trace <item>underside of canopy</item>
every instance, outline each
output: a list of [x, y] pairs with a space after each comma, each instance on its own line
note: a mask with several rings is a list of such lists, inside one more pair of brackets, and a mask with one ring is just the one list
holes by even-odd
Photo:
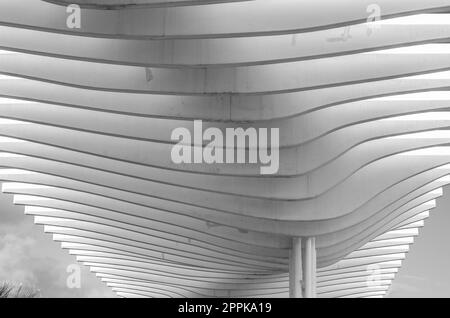
[[[74, 1], [7, 0], [0, 3], [0, 178], [3, 192], [14, 194], [14, 200], [49, 234], [122, 297], [289, 297], [298, 273], [304, 286], [300, 294], [322, 297], [384, 297], [412, 242], [450, 179], [450, 112], [450, 5], [448, 0], [378, 0], [378, 18], [369, 20], [376, 10], [369, 1], [227, 0], [94, 0]], [[225, 134], [226, 128], [279, 128], [279, 170], [274, 175], [261, 175], [259, 164], [175, 164], [171, 159], [172, 131], [178, 127], [193, 130], [194, 120], [202, 120], [204, 128], [214, 127]], [[71, 4], [79, 4], [80, 27], [68, 27], [67, 20], [79, 9]]]

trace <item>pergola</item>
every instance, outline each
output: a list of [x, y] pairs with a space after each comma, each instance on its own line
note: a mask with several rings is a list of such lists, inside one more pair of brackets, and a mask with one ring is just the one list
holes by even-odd
[[[373, 1], [363, 0], [205, 0], [4, 0], [0, 2], [0, 174], [3, 192], [14, 194], [14, 204], [20, 204], [57, 241], [121, 297], [384, 297], [416, 235], [450, 179], [450, 90], [450, 2], [446, 0], [377, 0], [381, 21], [369, 21]], [[205, 126], [220, 128], [280, 128], [279, 172], [262, 176], [256, 164], [174, 164], [169, 157], [173, 146], [170, 133], [177, 127], [192, 129], [194, 120], [202, 120]], [[69, 28], [66, 21], [72, 12], [66, 5], [80, 4], [80, 27]]]

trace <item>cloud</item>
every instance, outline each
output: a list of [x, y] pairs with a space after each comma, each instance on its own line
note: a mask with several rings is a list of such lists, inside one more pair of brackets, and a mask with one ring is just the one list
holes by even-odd
[[37, 279], [34, 275], [34, 273], [26, 269], [22, 268], [21, 264], [25, 264], [32, 250], [35, 245], [36, 241], [30, 237], [22, 237], [12, 234], [7, 234], [0, 236], [0, 277], [6, 278], [10, 281], [25, 282], [29, 282], [33, 284], [37, 283]]
[[32, 286], [40, 290], [43, 297], [115, 297], [115, 294], [85, 267], [81, 266], [81, 288], [75, 288], [71, 289], [67, 287], [66, 281], [69, 274], [66, 270], [69, 265], [76, 264], [75, 258], [60, 247], [59, 243], [52, 241], [51, 236], [43, 233], [42, 226], [38, 226], [33, 223], [33, 217], [23, 215], [23, 207], [13, 206], [11, 196], [0, 195], [0, 281], [16, 282]]
[[394, 282], [388, 294], [389, 297], [403, 297], [412, 298], [435, 297], [446, 297], [444, 296], [450, 289], [450, 284], [445, 281], [440, 281], [432, 280], [428, 277], [413, 275], [406, 274], [398, 277]]

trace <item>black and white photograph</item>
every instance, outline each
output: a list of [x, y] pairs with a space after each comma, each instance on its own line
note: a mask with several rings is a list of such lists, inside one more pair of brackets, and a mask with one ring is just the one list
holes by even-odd
[[263, 315], [311, 301], [304, 298], [383, 298], [450, 298], [450, 0], [0, 0], [0, 299], [0, 305], [26, 298], [38, 303], [50, 299], [113, 299], [107, 304], [141, 297], [144, 306], [172, 299], [164, 305], [166, 314], [195, 313], [212, 317], [221, 313], [257, 313]]

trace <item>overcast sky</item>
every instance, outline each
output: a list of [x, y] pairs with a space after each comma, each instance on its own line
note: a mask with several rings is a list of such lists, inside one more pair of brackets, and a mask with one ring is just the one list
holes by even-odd
[[425, 226], [421, 229], [419, 234], [411, 248], [389, 292], [389, 297], [450, 297], [450, 252], [449, 248], [450, 244], [450, 187], [445, 187], [443, 196], [437, 200], [437, 207], [430, 211], [430, 216], [425, 222]]
[[42, 226], [38, 226], [33, 223], [33, 216], [23, 215], [23, 206], [13, 206], [12, 201], [12, 195], [0, 194], [0, 281], [13, 281], [34, 286], [40, 290], [43, 297], [115, 297], [115, 294], [85, 267], [81, 266], [81, 288], [68, 288], [66, 282], [70, 273], [67, 273], [67, 267], [72, 264], [77, 264], [74, 257], [68, 254], [66, 250], [61, 249], [60, 244], [52, 240], [50, 234], [44, 234]]
[[[33, 285], [40, 289], [43, 297], [116, 297], [113, 293], [91, 273], [86, 268], [82, 267], [81, 284], [81, 289], [69, 289], [66, 284], [66, 280], [69, 275], [66, 271], [68, 265], [76, 263], [73, 256], [68, 255], [67, 251], [61, 249], [59, 244], [52, 241], [51, 236], [43, 233], [42, 226], [33, 225], [33, 218], [23, 214], [23, 207], [12, 205], [12, 196], [0, 193], [0, 281], [5, 280], [21, 282]], [[450, 297], [450, 252], [447, 247], [450, 243], [450, 188], [445, 188], [444, 196], [437, 201], [437, 208], [431, 211], [430, 216], [416, 241], [413, 245], [389, 292], [389, 297]]]

